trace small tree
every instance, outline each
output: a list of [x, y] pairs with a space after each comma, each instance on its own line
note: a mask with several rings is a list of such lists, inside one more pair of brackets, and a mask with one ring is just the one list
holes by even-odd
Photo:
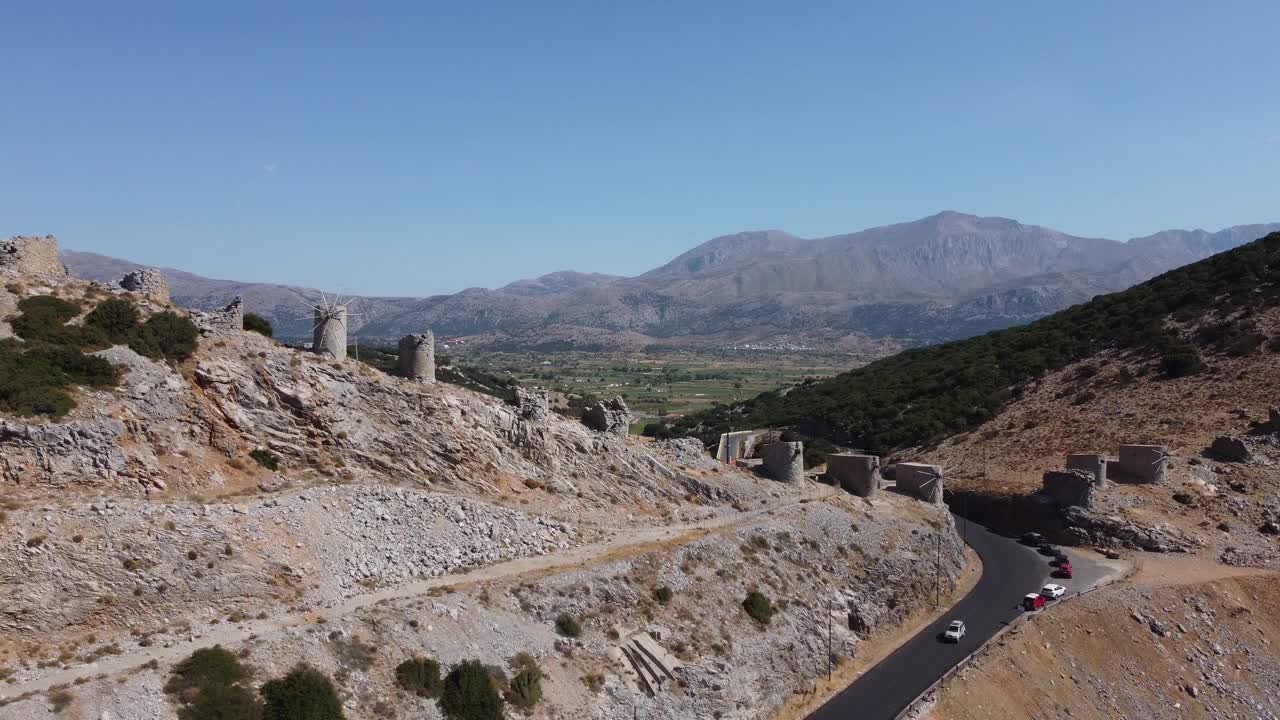
[[440, 673], [440, 665], [435, 660], [419, 657], [415, 657], [404, 661], [396, 669], [396, 680], [398, 685], [407, 691], [415, 693], [419, 696], [433, 698], [439, 696], [442, 688], [442, 681]]
[[439, 701], [440, 710], [450, 720], [503, 720], [502, 702], [488, 669], [480, 661], [470, 660], [455, 666], [446, 677]]
[[510, 683], [510, 687], [506, 698], [509, 703], [525, 711], [532, 709], [543, 698], [540, 684], [542, 674], [536, 663], [527, 665], [518, 671]]
[[250, 331], [258, 333], [267, 337], [273, 337], [273, 327], [269, 320], [262, 316], [252, 313], [248, 313], [243, 316], [243, 327], [246, 331]]
[[273, 471], [277, 470], [279, 466], [279, 457], [270, 451], [262, 448], [258, 448], [249, 453], [250, 457], [258, 464], [265, 469]]
[[130, 342], [130, 347], [141, 354], [154, 359], [183, 360], [194, 354], [197, 346], [198, 330], [190, 320], [171, 311], [167, 311], [151, 316], [141, 325]]
[[122, 298], [110, 298], [99, 304], [85, 317], [85, 324], [100, 331], [111, 343], [123, 343], [128, 341], [137, 327], [139, 320], [139, 313], [134, 303]]
[[763, 626], [769, 625], [774, 611], [770, 601], [766, 596], [757, 591], [752, 591], [746, 597], [743, 602], [743, 608], [750, 617], [759, 624]]
[[344, 720], [342, 706], [332, 682], [327, 676], [315, 669], [301, 664], [284, 677], [268, 681], [259, 689], [264, 701], [264, 720]]
[[573, 638], [579, 637], [581, 633], [581, 627], [577, 620], [572, 615], [566, 614], [561, 614], [557, 619], [555, 624], [557, 632], [563, 636]]

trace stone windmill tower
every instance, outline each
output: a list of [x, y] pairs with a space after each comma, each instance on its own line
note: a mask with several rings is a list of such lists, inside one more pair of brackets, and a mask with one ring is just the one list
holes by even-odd
[[350, 299], [344, 301], [340, 294], [330, 298], [321, 293], [319, 302], [303, 301], [312, 310], [311, 317], [313, 321], [313, 352], [341, 361], [347, 358], [347, 341], [349, 320], [357, 315], [354, 311], [354, 302]]

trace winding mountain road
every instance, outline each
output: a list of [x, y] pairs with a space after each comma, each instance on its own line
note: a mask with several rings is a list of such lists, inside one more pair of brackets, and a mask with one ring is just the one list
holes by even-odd
[[[969, 521], [966, 531], [966, 542], [977, 552], [983, 563], [983, 574], [974, 588], [946, 614], [924, 629], [809, 716], [807, 720], [891, 720], [937, 680], [1023, 611], [1018, 604], [1022, 596], [1043, 586], [1050, 570], [1047, 560], [1033, 550]], [[941, 643], [940, 636], [953, 618], [966, 622], [967, 634], [958, 644]], [[965, 522], [957, 517], [957, 528]]]

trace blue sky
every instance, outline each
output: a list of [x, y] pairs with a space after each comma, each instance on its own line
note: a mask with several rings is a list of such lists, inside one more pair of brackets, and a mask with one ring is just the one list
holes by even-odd
[[10, 3], [3, 14], [6, 41], [0, 47], [0, 234], [57, 234], [64, 245], [220, 277], [277, 281], [366, 293], [419, 295], [499, 284], [563, 268], [636, 275], [715, 235], [777, 227], [806, 237], [835, 234], [950, 210], [1012, 217], [1078, 234], [1125, 238], [1171, 227], [1206, 227], [1280, 220], [1280, 53], [1274, 49], [1280, 2], [1196, 2], [678, 2], [60, 3]]

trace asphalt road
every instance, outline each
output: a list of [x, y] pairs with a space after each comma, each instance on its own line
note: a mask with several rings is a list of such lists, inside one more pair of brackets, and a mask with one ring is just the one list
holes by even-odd
[[[948, 613], [918, 634], [811, 715], [807, 720], [891, 720], [921, 693], [1022, 611], [1019, 603], [1025, 594], [1039, 590], [1048, 580], [1049, 570], [1048, 559], [1015, 541], [996, 534], [970, 521], [966, 531], [968, 543], [983, 561], [983, 573], [976, 586]], [[968, 634], [957, 644], [942, 643], [941, 635], [952, 619], [964, 620]], [[957, 529], [963, 528], [965, 520], [957, 518]], [[1054, 581], [1069, 587], [1072, 581]]]

